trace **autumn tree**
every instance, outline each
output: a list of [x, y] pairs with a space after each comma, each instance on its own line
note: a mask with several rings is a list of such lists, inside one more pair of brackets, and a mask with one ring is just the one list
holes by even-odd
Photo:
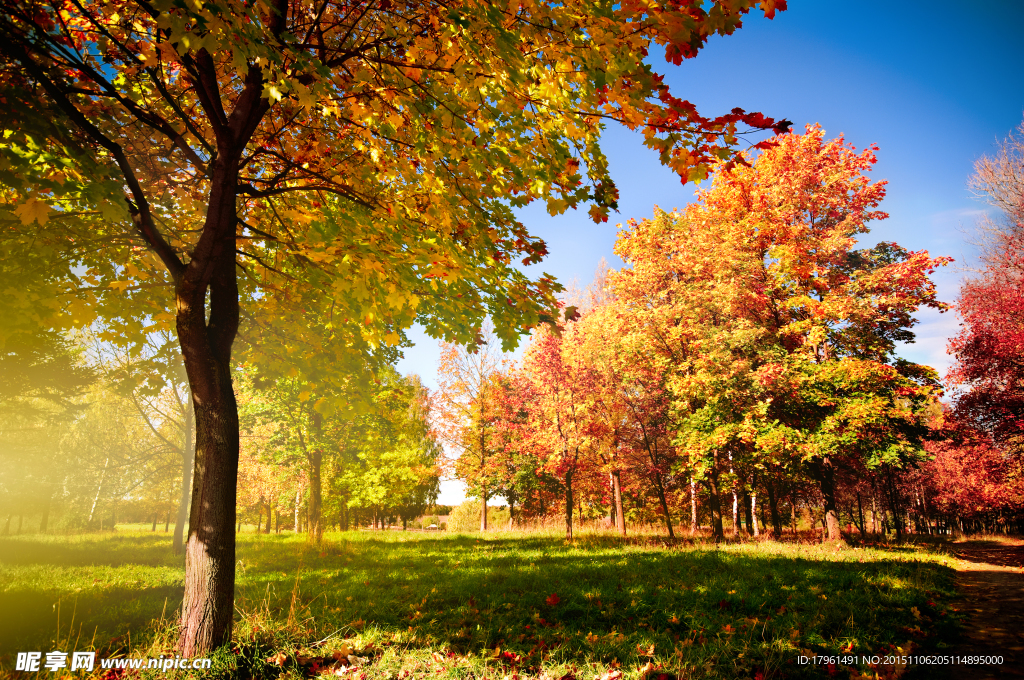
[[438, 389], [432, 396], [435, 427], [442, 442], [449, 449], [455, 474], [469, 485], [470, 493], [481, 498], [480, 531], [487, 531], [487, 500], [494, 495], [497, 481], [492, 459], [501, 449], [494, 440], [494, 421], [499, 397], [498, 390], [504, 363], [497, 339], [491, 327], [483, 328], [476, 344], [467, 348], [461, 348], [453, 344], [442, 344], [438, 370]]
[[[876, 209], [884, 194], [884, 182], [871, 183], [864, 174], [875, 161], [873, 148], [858, 152], [839, 139], [826, 141], [822, 129], [809, 126], [806, 133], [780, 136], [747, 164], [719, 170], [710, 187], [682, 213], [656, 213], [655, 220], [631, 224], [618, 241], [617, 251], [632, 266], [615, 277], [616, 291], [637, 319], [636, 332], [646, 336], [652, 350], [673, 364], [667, 385], [674, 395], [679, 445], [686, 448], [708, 484], [714, 510], [723, 479], [728, 487], [739, 484], [737, 469], [776, 471], [796, 464], [816, 480], [823, 495], [830, 540], [840, 540], [835, 500], [836, 469], [851, 455], [875, 465], [901, 465], [920, 456], [926, 407], [939, 389], [934, 371], [896, 358], [896, 342], [912, 340], [913, 312], [922, 305], [944, 309], [927, 274], [949, 260], [883, 243], [871, 249], [855, 250], [857, 236], [868, 231], [867, 222], [887, 216]], [[714, 531], [721, 536], [720, 517]]]
[[[184, 5], [164, 0], [127, 0], [105, 4], [28, 0], [7, 5], [0, 21], [0, 85], [5, 103], [4, 182], [19, 195], [9, 207], [25, 227], [12, 235], [76, 254], [64, 261], [95, 268], [97, 300], [114, 280], [160, 265], [164, 294], [143, 316], [172, 315], [194, 397], [197, 454], [179, 652], [189, 656], [206, 652], [229, 639], [233, 612], [235, 484], [239, 428], [231, 382], [231, 352], [240, 317], [240, 297], [257, 306], [276, 285], [279, 261], [298, 258], [308, 271], [328, 271], [329, 292], [370, 342], [401, 342], [402, 330], [418, 318], [433, 335], [469, 343], [486, 312], [505, 342], [554, 313], [555, 282], [546, 276], [532, 282], [510, 263], [539, 261], [546, 250], [515, 218], [511, 208], [542, 199], [554, 213], [588, 202], [599, 221], [615, 206], [616, 193], [598, 144], [603, 120], [618, 121], [637, 131], [684, 180], [705, 176], [710, 160], [728, 155], [741, 125], [770, 128], [774, 121], [738, 110], [710, 120], [673, 94], [643, 57], [657, 44], [674, 64], [695, 55], [711, 35], [733, 33], [754, 0], [673, 5], [545, 3], [504, 7], [479, 2], [435, 3], [282, 0]], [[783, 0], [761, 0], [766, 16], [786, 6]]]
[[950, 349], [957, 359], [948, 377], [958, 389], [957, 404], [958, 417], [972, 423], [1004, 447], [1019, 455], [1024, 445], [1024, 294], [1024, 146], [1024, 128], [1022, 124], [1017, 133], [1004, 141], [995, 157], [983, 157], [976, 165], [971, 185], [999, 211], [997, 218], [984, 219], [978, 224], [983, 268], [962, 285], [956, 308], [963, 322], [960, 332], [950, 341]]

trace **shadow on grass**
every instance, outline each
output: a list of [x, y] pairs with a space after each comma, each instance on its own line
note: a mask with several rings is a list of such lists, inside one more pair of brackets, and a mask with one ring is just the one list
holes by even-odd
[[[238, 634], [259, 637], [271, 648], [291, 617], [293, 636], [310, 641], [340, 630], [350, 633], [357, 629], [385, 644], [400, 646], [406, 653], [442, 649], [461, 654], [499, 648], [520, 656], [524, 668], [546, 663], [633, 663], [660, 658], [729, 665], [728, 677], [750, 677], [760, 670], [787, 668], [795, 662], [798, 648], [835, 654], [851, 643], [859, 653], [879, 653], [910, 640], [922, 649], [951, 638], [956, 625], [943, 604], [952, 594], [952, 570], [936, 563], [887, 560], [882, 554], [860, 559], [854, 551], [845, 552], [849, 561], [835, 561], [822, 551], [795, 545], [760, 544], [726, 547], [624, 543], [616, 536], [585, 536], [572, 545], [551, 537], [383, 536], [332, 534], [322, 547], [309, 547], [299, 537], [241, 535], [238, 556]], [[181, 600], [180, 586], [143, 589], [112, 587], [78, 596], [76, 619], [86, 642], [97, 627], [97, 646], [127, 633], [143, 644], [142, 634], [163, 612], [170, 619]], [[73, 598], [40, 584], [0, 592], [0, 609], [13, 624], [0, 623], [0, 641], [16, 640], [20, 646], [8, 650], [48, 650], [44, 643], [56, 634], [55, 602], [62, 597], [61, 628], [69, 621]], [[166, 548], [142, 539], [133, 550], [126, 544], [94, 559], [109, 567], [167, 563]], [[87, 564], [86, 550], [36, 545], [16, 562], [3, 557], [3, 566]]]

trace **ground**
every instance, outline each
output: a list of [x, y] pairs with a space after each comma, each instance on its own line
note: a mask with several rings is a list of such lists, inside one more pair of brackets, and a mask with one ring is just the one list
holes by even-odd
[[1002, 678], [1024, 678], [1024, 541], [1008, 539], [996, 540], [964, 541], [952, 545], [952, 552], [958, 559], [956, 584], [961, 596], [960, 605], [967, 616], [961, 641], [954, 649], [954, 653], [962, 656], [1001, 657], [1002, 663], [993, 665], [959, 666], [948, 677], [966, 680], [976, 680]]
[[[239, 536], [236, 643], [214, 656], [212, 669], [196, 677], [297, 678], [328, 671], [364, 678], [508, 677], [595, 678], [674, 676], [696, 678], [929, 677], [934, 669], [906, 668], [900, 663], [869, 665], [873, 655], [1003, 654], [1003, 666], [951, 670], [953, 678], [1014, 677], [1024, 589], [1020, 566], [1023, 547], [1011, 542], [912, 545], [840, 546], [803, 543], [745, 542], [720, 546], [684, 539], [670, 542], [652, 534], [623, 540], [607, 534], [584, 534], [570, 544], [554, 534], [493, 533], [461, 535], [408, 532], [329, 533], [321, 547], [310, 547], [302, 536], [243, 533]], [[183, 575], [180, 560], [169, 553], [169, 537], [140, 528], [80, 536], [20, 536], [0, 539], [0, 675], [11, 671], [16, 651], [96, 650], [99, 657], [155, 657], [172, 652]], [[971, 616], [963, 638], [957, 620]], [[978, 592], [959, 601], [955, 582], [961, 592]]]

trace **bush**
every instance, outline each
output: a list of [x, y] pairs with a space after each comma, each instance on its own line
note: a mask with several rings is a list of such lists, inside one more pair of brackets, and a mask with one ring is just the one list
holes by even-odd
[[[467, 500], [455, 508], [452, 512], [447, 523], [447, 530], [455, 532], [472, 532], [479, 531], [480, 525], [481, 504], [480, 500]], [[507, 507], [496, 507], [488, 506], [488, 529], [508, 529], [510, 514]]]

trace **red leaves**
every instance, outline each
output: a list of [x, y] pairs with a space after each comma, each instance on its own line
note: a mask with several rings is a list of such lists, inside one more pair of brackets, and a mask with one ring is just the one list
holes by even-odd
[[550, 607], [554, 607], [558, 605], [561, 600], [557, 593], [553, 593], [545, 599], [545, 603]]

